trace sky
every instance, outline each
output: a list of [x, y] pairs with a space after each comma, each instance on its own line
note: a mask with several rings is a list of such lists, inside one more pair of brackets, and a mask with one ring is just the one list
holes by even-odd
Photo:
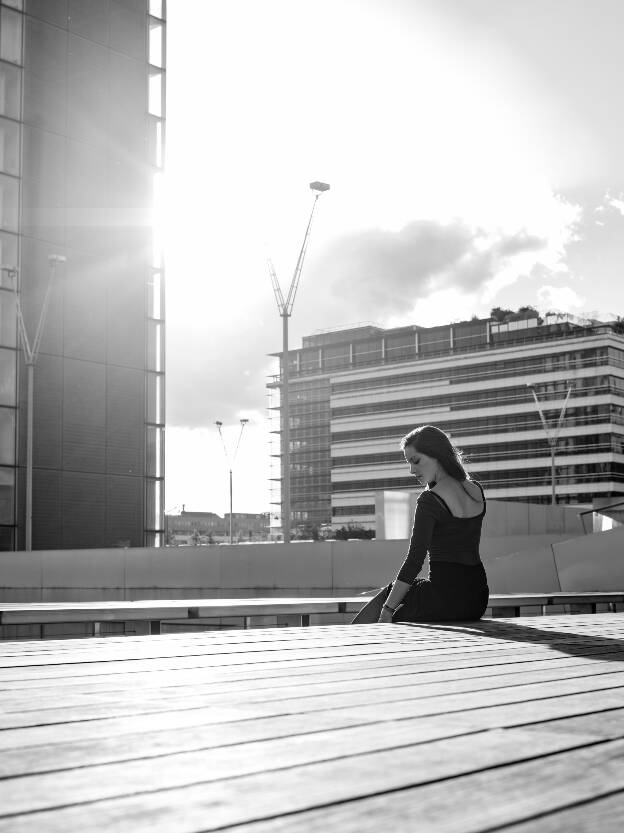
[[[164, 198], [158, 212], [166, 253], [166, 511], [229, 511], [229, 467], [233, 472], [233, 510], [243, 512], [269, 511], [271, 500], [267, 379], [279, 369], [269, 354], [281, 351], [282, 329], [266, 262], [270, 257], [285, 295], [290, 283], [312, 205], [311, 181], [322, 180], [332, 187], [319, 198], [290, 326], [290, 347], [298, 347], [304, 334], [366, 322], [385, 327], [413, 324], [429, 326], [488, 314], [493, 306], [517, 309], [522, 304], [608, 320], [624, 313], [624, 283], [619, 272], [624, 252], [624, 114], [620, 99], [624, 76], [624, 3], [617, 0], [255, 0], [169, 0], [167, 32], [167, 141]], [[223, 445], [215, 422], [223, 422]], [[249, 420], [240, 436], [240, 419]]]

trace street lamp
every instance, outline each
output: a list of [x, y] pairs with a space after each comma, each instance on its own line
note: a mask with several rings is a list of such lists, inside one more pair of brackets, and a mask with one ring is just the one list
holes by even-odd
[[18, 273], [18, 268], [14, 266], [1, 266], [2, 271], [6, 272], [11, 282], [15, 298], [18, 326], [27, 372], [27, 420], [26, 487], [25, 526], [25, 551], [32, 551], [32, 491], [33, 469], [33, 410], [34, 388], [34, 369], [39, 353], [54, 275], [58, 264], [66, 263], [66, 258], [61, 255], [48, 255], [49, 267], [48, 280], [33, 341], [31, 345], [23, 315], [20, 292], [17, 279]]
[[530, 389], [536, 404], [547, 439], [550, 448], [551, 460], [551, 500], [552, 506], [556, 504], [555, 456], [558, 439], [563, 422], [565, 412], [572, 389], [572, 385], [568, 386], [567, 394], [560, 412], [557, 424], [553, 432], [550, 431], [539, 401], [534, 383], [527, 383], [527, 387]]
[[230, 508], [229, 531], [230, 546], [233, 542], [232, 514], [233, 496], [232, 471], [234, 462], [236, 458], [242, 435], [245, 425], [250, 421], [247, 419], [240, 419], [240, 431], [237, 444], [233, 455], [230, 461], [230, 458], [221, 429], [223, 424], [222, 421], [215, 421], [223, 444], [224, 451], [229, 467], [229, 486]]
[[283, 322], [283, 332], [281, 398], [280, 404], [283, 427], [282, 434], [282, 529], [284, 543], [290, 543], [291, 508], [290, 493], [290, 436], [288, 387], [289, 381], [288, 354], [288, 320], [291, 315], [302, 269], [315, 208], [320, 194], [330, 189], [329, 184], [318, 181], [314, 181], [309, 184], [310, 189], [315, 192], [314, 199], [303, 242], [295, 268], [286, 300], [285, 301], [272, 262], [268, 260], [268, 265], [278, 309]]

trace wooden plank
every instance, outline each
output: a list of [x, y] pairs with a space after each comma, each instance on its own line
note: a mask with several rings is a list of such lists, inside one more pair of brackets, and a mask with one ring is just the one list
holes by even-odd
[[[522, 634], [558, 630], [569, 633], [604, 635], [608, 632], [618, 636], [624, 635], [624, 618], [619, 614], [597, 614], [596, 616], [562, 617], [537, 617], [494, 622], [486, 620], [466, 626], [458, 625], [415, 625], [409, 639], [419, 638], [426, 640], [433, 631], [441, 639], [442, 627], [460, 634], [468, 629], [477, 637], [500, 636], [506, 633], [512, 638]], [[231, 630], [208, 633], [161, 636], [157, 646], [148, 649], [158, 653], [164, 650], [164, 645], [177, 647], [185, 645], [204, 644], [205, 638], [211, 638], [214, 644], [246, 644], [252, 641], [271, 642], [316, 640], [321, 633], [333, 639], [340, 630], [352, 641], [358, 638], [378, 641], [385, 626], [375, 625], [363, 626], [317, 626], [306, 631], [297, 628], [261, 629], [254, 631]], [[0, 655], [22, 655], [62, 653], [73, 653], [78, 645], [87, 658], [95, 651], [100, 651], [102, 644], [108, 645], [111, 651], [142, 649], [142, 642], [150, 637], [124, 637], [120, 639], [109, 637], [103, 640], [80, 640], [79, 644], [72, 640], [5, 643], [6, 649], [0, 651]], [[401, 624], [394, 629], [404, 631], [409, 627]]]
[[[8, 731], [29, 728], [37, 729], [40, 737], [43, 726], [54, 727], [53, 731], [60, 740], [71, 737], [70, 727], [79, 727], [97, 721], [101, 723], [126, 716], [134, 720], [148, 717], [147, 728], [154, 728], [160, 720], [166, 721], [176, 714], [196, 711], [202, 713], [204, 723], [229, 723], [241, 720], [254, 720], [289, 714], [305, 715], [305, 721], [312, 712], [329, 710], [346, 712], [356, 722], [402, 719], [407, 717], [445, 714], [480, 708], [490, 705], [534, 701], [536, 716], [540, 716], [541, 701], [555, 697], [591, 691], [595, 692], [611, 690], [624, 697], [624, 672], [615, 672], [598, 676], [498, 688], [476, 692], [450, 693], [438, 696], [418, 697], [418, 688], [408, 687], [393, 690], [365, 688], [342, 695], [287, 699], [273, 702], [206, 706], [201, 697], [172, 712], [159, 703], [142, 705], [138, 695], [135, 703], [115, 708], [104, 706], [67, 710], [59, 706], [22, 714], [18, 713], [0, 715], [0, 726], [5, 730], [0, 736], [0, 744], [11, 738]], [[81, 730], [74, 728], [74, 737], [78, 737]]]
[[[72, 806], [62, 806], [62, 795], [58, 800], [58, 809], [0, 818], [0, 832], [23, 833], [36, 831], [105, 830], [115, 833], [127, 830], [174, 833], [193, 830], [207, 831], [230, 825], [269, 820], [274, 826], [265, 830], [278, 830], [277, 818], [296, 813], [306, 824], [304, 830], [378, 831], [382, 814], [387, 826], [408, 825], [418, 818], [420, 830], [469, 831], [517, 821], [578, 802], [624, 789], [624, 741], [619, 740], [583, 747], [576, 737], [530, 733], [519, 729], [489, 732], [427, 744], [423, 751], [419, 745], [287, 768], [210, 782], [210, 758], [188, 786], [152, 792], [148, 783], [142, 793], [84, 804], [92, 793], [85, 785], [86, 794], [73, 793]], [[152, 773], [153, 790], [159, 790], [163, 778], [174, 778], [175, 762]], [[323, 826], [309, 823], [315, 808]]]
[[[612, 799], [605, 812], [607, 822], [614, 811], [616, 796], [621, 798], [622, 784], [622, 761], [613, 757], [613, 748], [598, 747], [584, 752], [566, 753], [536, 761], [482, 772], [474, 775], [312, 811], [252, 824], [237, 825], [229, 828], [229, 833], [324, 833], [328, 830], [339, 830], [345, 833], [375, 833], [381, 825], [408, 830], [417, 818], [419, 831], [426, 833], [480, 833], [484, 830], [504, 830], [524, 819], [540, 821], [557, 811], [566, 810], [565, 818], [572, 826], [550, 828], [558, 831], [583, 829], [575, 826], [579, 804], [596, 802], [603, 797]], [[592, 833], [603, 828], [595, 826], [588, 828]]]
[[[379, 726], [416, 724], [424, 740], [463, 734], [467, 732], [505, 727], [531, 728], [536, 721], [560, 721], [581, 716], [596, 716], [596, 723], [607, 720], [618, 726], [617, 711], [622, 705], [622, 694], [611, 691], [590, 692], [541, 700], [537, 711], [533, 702], [524, 701], [432, 716], [424, 715], [415, 706], [412, 716], [394, 722], [392, 713], [336, 710], [330, 709], [309, 714], [303, 722], [298, 715], [284, 715], [257, 721], [242, 721], [226, 724], [212, 724], [210, 710], [169, 713], [156, 721], [145, 717], [130, 718], [7, 731], [0, 734], [0, 749], [11, 754], [0, 757], [0, 765], [5, 776], [22, 769], [33, 772], [116, 761], [130, 757], [151, 757], [183, 751], [190, 751], [328, 731], [340, 732], [359, 727]], [[591, 728], [592, 734], [597, 734], [597, 728]]]
[[28, 682], [16, 682], [3, 685], [0, 701], [8, 711], [13, 703], [27, 709], [30, 703], [40, 702], [42, 697], [54, 697], [69, 705], [69, 697], [80, 697], [82, 702], [92, 701], [92, 695], [113, 698], [129, 691], [158, 689], [166, 696], [186, 689], [190, 685], [208, 695], [217, 694], [233, 695], [250, 692], [255, 696], [284, 696], [291, 688], [293, 692], [303, 687], [307, 694], [320, 692], [323, 686], [346, 684], [344, 689], [384, 681], [394, 684], [402, 676], [412, 673], [415, 682], [424, 683], [496, 677], [530, 674], [536, 671], [567, 669], [590, 670], [599, 662], [624, 661], [624, 651], [606, 654], [594, 653], [591, 657], [553, 656], [543, 659], [531, 655], [510, 663], [505, 656], [490, 660], [486, 664], [465, 662], [455, 665], [444, 662], [430, 663], [423, 667], [419, 663], [386, 665], [368, 669], [364, 663], [359, 670], [334, 669], [325, 671], [322, 666], [302, 674], [294, 674], [289, 671], [269, 672], [251, 679], [246, 675], [239, 675], [233, 678], [216, 678], [211, 669], [198, 669], [183, 673], [151, 672], [134, 675], [114, 675], [114, 680], [106, 676], [88, 684], [68, 679], [55, 679], [52, 685], [34, 687]]
[[[349, 648], [338, 650], [314, 650], [290, 651], [282, 654], [278, 652], [252, 658], [241, 651], [232, 655], [225, 650], [215, 659], [212, 654], [206, 655], [206, 650], [215, 650], [206, 645], [203, 654], [199, 646], [191, 656], [175, 657], [166, 660], [150, 659], [136, 661], [136, 665], [132, 670], [126, 661], [112, 660], [105, 664], [107, 673], [144, 670], [167, 670], [200, 667], [228, 668], [228, 673], [239, 665], [251, 663], [248, 667], [258, 671], [263, 662], [270, 664], [285, 661], [292, 667], [314, 665], [317, 661], [329, 665], [347, 663], [357, 659], [362, 652], [359, 648]], [[60, 678], [70, 675], [75, 679], [79, 676], [86, 677], [102, 674], [102, 665], [98, 664], [92, 653], [90, 662], [84, 664], [51, 666], [44, 671], [41, 667], [3, 669], [0, 673], [0, 680], [20, 680], [52, 678]], [[478, 644], [467, 649], [445, 646], [445, 655], [450, 659], [463, 655], [468, 658], [472, 653], [482, 653], [485, 648], [489, 652], [495, 653], [506, 650], [510, 653], [520, 652], [527, 649], [522, 643], [513, 645], [502, 642], [490, 642], [481, 639], [482, 648], [480, 652]], [[381, 661], [394, 654], [398, 660], [405, 648], [395, 642], [387, 642], [369, 653], [369, 662], [374, 661], [374, 654]], [[438, 655], [439, 646], [426, 644], [418, 646], [419, 657], [423, 659]], [[607, 650], [618, 643], [611, 639], [603, 638], [593, 639], [587, 644], [591, 647], [599, 646]], [[569, 653], [578, 654], [586, 650], [576, 639], [571, 638]], [[567, 649], [562, 640], [557, 640], [558, 650]], [[377, 626], [379, 630], [383, 628], [398, 629], [390, 626]], [[410, 658], [417, 652], [411, 647]], [[80, 660], [82, 654], [75, 657]]]
[[[553, 639], [557, 624], [543, 621], [549, 617], [539, 617], [539, 623], [528, 619], [521, 625], [510, 622], [483, 622], [471, 627], [474, 645], [484, 645], [484, 640], [535, 641], [548, 641]], [[394, 648], [398, 640], [403, 639], [412, 645], [420, 640], [418, 647], [428, 646], [433, 632], [430, 626], [412, 626], [403, 624], [366, 626], [373, 632], [364, 634], [363, 643], [387, 644], [390, 640]], [[211, 653], [234, 654], [232, 643], [211, 643], [210, 638], [214, 634], [204, 634], [204, 640], [181, 652], [179, 644], [162, 643], [146, 651], [139, 642], [137, 649], [142, 657], [173, 656], [184, 652], [186, 656]], [[583, 638], [591, 637], [594, 642], [607, 641], [606, 636], [620, 636], [624, 625], [624, 618], [617, 614], [597, 614], [593, 619], [599, 619], [593, 632], [585, 623]], [[2, 666], [29, 665], [31, 655], [2, 657]], [[347, 636], [345, 643], [358, 644], [357, 631], [363, 626], [335, 626]], [[93, 660], [93, 650], [84, 649], [85, 642], [81, 642], [81, 652], [70, 653], [73, 662]], [[452, 638], [461, 641], [464, 646], [471, 642], [455, 627], [446, 625], [446, 630], [452, 634]], [[623, 618], [621, 629], [605, 631], [609, 616]], [[573, 642], [578, 630], [569, 625], [557, 635]], [[48, 664], [66, 661], [66, 653], [46, 655]], [[241, 639], [238, 643], [248, 651], [250, 643]], [[281, 639], [272, 643], [273, 647], [279, 646]], [[288, 640], [290, 644], [297, 646], [297, 640]], [[441, 633], [436, 637], [438, 641], [444, 637]], [[111, 652], [112, 656], [119, 656], [118, 652]], [[439, 626], [435, 632], [441, 632]], [[126, 641], [134, 639], [129, 636]]]
[[[298, 737], [301, 742], [326, 744], [324, 739], [329, 738], [343, 750], [351, 737], [361, 736], [372, 739], [379, 735], [392, 746], [398, 740], [392, 740], [397, 733], [411, 737], [414, 743], [496, 728], [510, 728], [519, 726], [536, 732], [546, 727], [547, 731], [611, 739], [624, 736], [624, 708], [613, 708], [614, 695], [609, 693], [592, 693], [560, 698], [549, 702], [548, 719], [536, 722], [538, 711], [527, 704], [485, 708], [425, 719], [419, 716], [399, 721], [368, 722], [358, 725], [341, 725], [341, 712], [323, 712], [312, 715], [303, 723], [296, 717], [277, 717], [269, 720], [231, 724], [220, 726], [204, 725], [168, 730], [159, 728], [121, 736], [110, 734], [97, 740], [93, 738], [74, 742], [54, 742], [30, 746], [17, 740], [9, 755], [0, 756], [0, 777], [4, 778], [63, 770], [133, 759], [159, 758], [164, 755], [202, 750], [287, 737]], [[21, 734], [24, 739], [28, 737], [28, 729]]]
[[[261, 663], [287, 661], [321, 662], [325, 661], [337, 663], [364, 655], [381, 658], [393, 654], [417, 653], [421, 658], [437, 656], [442, 648], [441, 643], [405, 644], [389, 640], [372, 643], [354, 643], [342, 646], [301, 646], [296, 643], [286, 647], [278, 646], [272, 649], [262, 648], [246, 650], [208, 646], [191, 651], [178, 653], [162, 651], [162, 656], [155, 652], [145, 652], [147, 656], [121, 658], [116, 654], [101, 657], [80, 655], [46, 658], [38, 662], [27, 657], [7, 659], [0, 671], [0, 681], [6, 679], [23, 679], [74, 675], [85, 676], [102, 673], [102, 667], [106, 662], [108, 674], [117, 671], [129, 671], [131, 661], [136, 669], [153, 670], [169, 668], [216, 667], [247, 665], [254, 666]], [[484, 640], [466, 643], [459, 640], [454, 643], [449, 642], [443, 646], [445, 654], [449, 656], [457, 654], [465, 655], [482, 653], [487, 650], [492, 653], [512, 653], [513, 647], [503, 641], [488, 642]], [[397, 626], [388, 625], [380, 627], [392, 628]]]
[[[583, 665], [577, 663], [567, 666], [559, 664], [533, 670], [525, 668], [520, 671], [512, 665], [506, 673], [499, 672], [490, 675], [482, 673], [460, 674], [441, 671], [429, 674], [397, 672], [391, 676], [377, 676], [376, 686], [387, 692], [397, 689], [409, 689], [404, 696], [412, 696], [412, 689], [417, 687], [418, 697], [441, 696], [450, 693], [464, 693], [575, 678], [595, 677], [614, 673], [621, 664], [621, 657], [616, 668], [611, 659], [591, 661]], [[258, 683], [253, 687], [247, 686], [238, 690], [230, 685], [213, 692], [210, 683], [204, 684], [195, 681], [184, 686], [148, 686], [139, 681], [134, 691], [140, 691], [140, 708], [152, 705], [173, 710], [198, 703], [209, 705], [233, 705], [239, 703], [263, 702], [270, 698], [274, 704], [288, 699], [302, 700], [329, 695], [337, 701], [339, 697], [375, 685], [373, 680], [357, 677], [351, 680], [334, 680], [327, 682], [296, 683], [278, 688], [267, 688]], [[108, 712], [123, 713], [129, 707], [127, 691], [119, 693], [108, 690], [76, 693], [69, 682], [58, 699], [69, 720], [75, 719], [76, 714], [83, 716], [85, 708], [90, 711], [102, 708]], [[22, 691], [13, 696], [2, 695], [1, 701], [7, 721], [14, 712], [26, 717], [32, 711], [37, 712], [46, 706], [47, 696], [42, 697], [40, 692], [26, 695]]]
[[579, 802], [563, 810], [542, 814], [535, 818], [528, 821], [499, 828], [500, 833], [560, 833], [566, 831], [577, 833], [621, 833], [624, 816], [624, 792], [616, 792], [615, 794], [585, 802]]
[[[357, 756], [378, 757], [379, 766], [386, 767], [407, 751], [413, 754], [415, 745], [423, 743], [423, 735], [429, 741], [421, 752], [429, 764], [428, 779], [444, 777], [455, 776], [467, 766], [474, 769], [474, 752], [494, 752], [494, 760], [480, 759], [480, 766], [496, 765], [592, 744], [598, 739], [590, 733], [568, 735], [560, 730], [553, 734], [543, 727], [531, 737], [523, 730], [511, 730], [499, 734], [494, 745], [489, 747], [495, 735], [490, 731], [485, 738], [479, 733], [452, 738], [432, 739], [426, 725], [412, 722], [411, 724], [360, 727], [344, 732], [331, 732], [269, 740], [252, 744], [236, 745], [158, 757], [158, 761], [141, 759], [33, 776], [27, 780], [15, 780], [0, 809], [0, 816], [37, 811], [79, 802], [90, 802], [137, 793], [171, 789], [200, 781], [205, 784], [274, 771], [278, 781], [283, 770]], [[464, 765], [457, 769], [457, 760], [464, 760]]]
[[[339, 693], [304, 696], [300, 689], [296, 695], [275, 699], [270, 702], [250, 703], [246, 697], [238, 698], [220, 696], [213, 704], [216, 714], [221, 707], [224, 715], [233, 714], [235, 709], [243, 708], [249, 717], [260, 717], [273, 713], [275, 709], [304, 712], [326, 707], [327, 698], [331, 698], [333, 708], [348, 708], [365, 703], [389, 703], [416, 697], [426, 699], [450, 694], [457, 686], [455, 681], [427, 685], [421, 684], [415, 676], [417, 684], [399, 679], [400, 685], [396, 688], [385, 685], [379, 688], [361, 686], [354, 691]], [[20, 708], [14, 712], [5, 711], [0, 717], [0, 729], [38, 724], [93, 719], [124, 714], [158, 712], [179, 708], [198, 708], [207, 703], [207, 696], [202, 692], [189, 691], [165, 699], [158, 690], [151, 694], [147, 691], [140, 690], [132, 701], [127, 697], [116, 701], [111, 698], [99, 703], [78, 705], [70, 709], [64, 702], [29, 711]], [[574, 673], [572, 681], [580, 685], [588, 685], [590, 679], [594, 679], [596, 688], [612, 688], [624, 685], [624, 674], [619, 663], [605, 661], [600, 667], [602, 671], [591, 674], [588, 678]], [[557, 678], [557, 672], [542, 671], [536, 673], [551, 682], [528, 683], [519, 687], [504, 679], [499, 689], [493, 680], [484, 683], [490, 697], [493, 689], [509, 694], [519, 688], [530, 697], [537, 687], [566, 682]], [[479, 681], [472, 681], [472, 685], [477, 685]]]
[[[274, 680], [278, 683], [281, 679], [297, 677], [304, 680], [313, 676], [343, 674], [354, 677], [365, 671], [382, 674], [386, 668], [390, 674], [393, 669], [412, 669], [424, 672], [445, 669], [483, 668], [510, 663], [521, 666], [525, 662], [541, 661], [545, 662], [569, 659], [570, 655], [554, 652], [540, 646], [518, 646], [511, 656], [509, 651], [483, 651], [465, 656], [457, 652], [449, 656], [426, 658], [402, 652], [363, 657], [358, 656], [336, 663], [326, 661], [296, 662], [281, 661], [254, 664], [253, 668], [241, 666], [227, 667], [194, 665], [183, 668], [153, 668], [139, 672], [130, 664], [120, 670], [110, 671], [105, 663], [98, 669], [99, 673], [87, 675], [73, 673], [70, 664], [66, 675], [49, 677], [44, 672], [39, 676], [22, 678], [19, 671], [9, 677], [7, 671], [0, 672], [0, 691], [49, 689], [52, 696], [54, 688], [67, 686], [69, 680], [73, 688], [87, 690], [106, 686], [121, 690], [128, 688], [134, 689], [144, 681], [154, 680], [157, 685], [174, 678], [176, 683], [183, 684], [188, 680], [208, 680], [216, 684], [241, 681], [254, 685], [255, 681]], [[581, 654], [571, 655], [579, 658], [610, 657], [620, 653], [617, 648], [588, 646]]]
[[[393, 637], [429, 639], [433, 633], [439, 639], [446, 630], [458, 635], [471, 632], [475, 637], [498, 636], [502, 634], [515, 635], [534, 632], [559, 630], [566, 633], [601, 635], [606, 629], [611, 633], [622, 635], [624, 631], [624, 617], [620, 614], [603, 614], [592, 616], [566, 617], [526, 617], [521, 620], [485, 620], [467, 625], [457, 624], [446, 624], [394, 625]], [[346, 639], [378, 639], [385, 626], [376, 624], [351, 626], [317, 626], [304, 630], [297, 628], [261, 629], [249, 631], [233, 630], [187, 634], [163, 635], [150, 650], [162, 650], [164, 646], [176, 646], [204, 644], [207, 639], [216, 644], [247, 644], [254, 641], [299, 641], [316, 640], [322, 634], [334, 639], [339, 633]], [[103, 644], [110, 645], [110, 650], [129, 649], [149, 641], [149, 637], [134, 636], [130, 637], [82, 640], [78, 642], [72, 640], [2, 643], [0, 653], [24, 653], [71, 652], [79, 650], [87, 654], [100, 649]]]

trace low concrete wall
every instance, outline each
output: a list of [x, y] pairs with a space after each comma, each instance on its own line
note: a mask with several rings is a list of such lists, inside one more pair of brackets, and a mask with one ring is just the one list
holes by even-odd
[[[125, 600], [168, 598], [271, 596], [319, 596], [353, 594], [369, 591], [393, 580], [407, 550], [406, 540], [362, 541], [191, 547], [46, 551], [0, 553], [0, 602]], [[624, 589], [624, 527], [609, 531], [551, 543], [539, 535], [528, 538], [538, 545], [513, 553], [508, 548], [528, 539], [524, 536], [492, 536], [482, 539], [482, 553], [492, 593], [612, 590]]]
[[611, 530], [556, 542], [544, 547], [507, 554], [495, 555], [489, 558], [484, 556], [490, 586], [493, 592], [562, 592], [621, 591], [624, 587], [624, 526]]
[[561, 584], [562, 590], [573, 592], [622, 590], [624, 586], [624, 526], [607, 531], [559, 543], [554, 546], [554, 555]]
[[390, 581], [403, 561], [406, 549], [406, 541], [364, 541], [234, 545], [167, 548], [94, 549], [0, 553], [0, 601], [11, 602], [36, 601], [60, 601], [131, 600], [150, 598], [240, 597], [253, 596], [341, 595], [367, 591]]

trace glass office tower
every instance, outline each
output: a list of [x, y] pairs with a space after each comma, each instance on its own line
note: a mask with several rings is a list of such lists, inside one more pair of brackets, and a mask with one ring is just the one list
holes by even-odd
[[[165, 99], [165, 3], [147, 0], [2, 0], [0, 7], [0, 241], [2, 266], [15, 266], [26, 327], [32, 342], [49, 277], [49, 255], [61, 255], [67, 259], [55, 272], [34, 380], [32, 539], [33, 549], [160, 545], [163, 539], [164, 423], [164, 280], [162, 256], [153, 230], [154, 198], [163, 166]], [[0, 548], [21, 550], [24, 546], [27, 389], [24, 357], [19, 338], [10, 272], [3, 268], [0, 297]]]

